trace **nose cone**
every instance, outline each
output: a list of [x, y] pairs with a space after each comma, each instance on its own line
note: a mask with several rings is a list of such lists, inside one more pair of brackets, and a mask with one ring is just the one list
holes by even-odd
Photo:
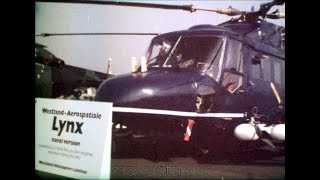
[[[195, 82], [200, 79], [202, 75], [198, 71], [190, 70], [186, 70], [182, 71], [170, 69], [167, 70], [161, 69], [153, 70], [143, 73], [132, 73], [114, 77], [104, 81], [100, 86], [97, 92], [96, 101], [113, 102], [115, 106], [145, 108], [170, 109], [179, 109], [179, 105], [181, 110], [182, 105], [187, 109], [194, 108], [196, 92]], [[183, 104], [187, 101], [192, 101], [190, 106]]]

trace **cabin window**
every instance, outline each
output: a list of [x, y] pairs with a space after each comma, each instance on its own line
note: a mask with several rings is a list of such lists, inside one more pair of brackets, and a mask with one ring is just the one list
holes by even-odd
[[270, 83], [271, 79], [271, 62], [269, 58], [270, 57], [265, 56], [264, 57], [261, 61], [262, 64], [261, 65], [262, 70], [263, 74], [263, 78], [265, 81], [269, 81]]
[[223, 77], [222, 84], [226, 89], [228, 91], [232, 93], [236, 91], [242, 84], [243, 78], [242, 71], [243, 73], [243, 63], [242, 59], [243, 55], [242, 50], [242, 44], [237, 41], [233, 40], [230, 40], [227, 49], [226, 54], [227, 52], [227, 58], [225, 64], [224, 72]]
[[251, 64], [252, 70], [251, 68], [252, 74], [252, 78], [257, 79], [262, 79], [265, 81], [269, 82], [273, 82], [281, 85], [284, 84], [284, 61], [275, 57], [266, 55], [256, 55], [252, 57], [252, 66]]
[[281, 68], [282, 71], [281, 72], [282, 86], [284, 86], [285, 82], [285, 63], [284, 60], [282, 64], [281, 62], [282, 67]]
[[261, 57], [253, 51], [249, 52], [254, 55], [251, 55], [251, 74], [252, 78], [257, 79], [262, 79], [261, 76]]
[[252, 64], [252, 78], [259, 79], [261, 79], [260, 73], [261, 75], [260, 67], [260, 63], [256, 63], [258, 64]]
[[279, 59], [279, 58], [274, 57], [272, 58], [273, 68], [273, 73], [274, 77], [273, 82], [282, 86], [283, 87], [284, 87], [285, 81], [285, 67], [284, 60]]
[[274, 61], [274, 77], [275, 83], [281, 84], [281, 64], [278, 62]]

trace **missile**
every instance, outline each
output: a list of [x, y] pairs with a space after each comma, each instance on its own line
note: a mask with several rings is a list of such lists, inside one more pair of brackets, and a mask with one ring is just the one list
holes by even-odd
[[234, 134], [239, 140], [246, 141], [251, 141], [259, 139], [260, 135], [261, 137], [261, 132], [264, 131], [268, 133], [273, 139], [283, 141], [285, 140], [285, 124], [279, 124], [272, 127], [273, 126], [265, 126], [265, 124], [261, 124], [255, 125], [249, 123], [245, 123], [237, 126], [234, 130]]
[[256, 127], [254, 125], [247, 123], [243, 124], [241, 124], [237, 126], [234, 130], [234, 134], [239, 140], [248, 141], [255, 140], [259, 139], [259, 138]]
[[285, 124], [277, 124], [279, 125], [275, 125], [272, 129], [270, 134], [272, 138], [277, 140], [284, 141], [285, 139]]

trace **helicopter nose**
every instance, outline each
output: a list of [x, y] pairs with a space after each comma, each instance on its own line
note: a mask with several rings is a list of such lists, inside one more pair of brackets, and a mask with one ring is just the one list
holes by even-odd
[[[98, 89], [95, 100], [105, 102], [112, 102], [116, 106], [130, 107], [149, 108], [164, 108], [177, 107], [188, 102], [196, 100], [196, 87], [194, 86], [194, 82], [201, 77], [201, 74], [194, 72], [182, 72], [155, 70], [151, 70], [145, 73], [131, 73], [129, 74], [111, 78], [103, 82]], [[193, 111], [195, 102], [192, 105]]]
[[136, 95], [135, 87], [132, 82], [128, 77], [114, 77], [105, 81], [99, 86], [95, 99], [96, 101], [111, 102], [115, 104], [116, 104], [120, 103], [124, 101], [128, 101], [132, 100], [132, 96], [133, 98], [135, 93]]

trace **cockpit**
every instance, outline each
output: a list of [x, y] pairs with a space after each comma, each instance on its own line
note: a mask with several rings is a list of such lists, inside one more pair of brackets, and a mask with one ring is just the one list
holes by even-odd
[[163, 39], [154, 40], [150, 47], [147, 64], [148, 68], [179, 68], [196, 69], [203, 72], [208, 74], [213, 78], [217, 80], [219, 79], [221, 72], [223, 53], [225, 49], [225, 38], [220, 37], [208, 36], [179, 36], [179, 37]]
[[241, 86], [242, 82], [243, 65], [242, 58], [243, 55], [242, 50], [242, 43], [239, 42], [233, 39], [221, 36], [212, 36], [205, 35], [189, 36], [178, 36], [154, 39], [148, 52], [147, 64], [148, 68], [169, 68], [190, 69], [194, 69], [206, 74], [213, 78], [216, 82], [220, 83], [228, 89], [228, 91], [233, 92]]

